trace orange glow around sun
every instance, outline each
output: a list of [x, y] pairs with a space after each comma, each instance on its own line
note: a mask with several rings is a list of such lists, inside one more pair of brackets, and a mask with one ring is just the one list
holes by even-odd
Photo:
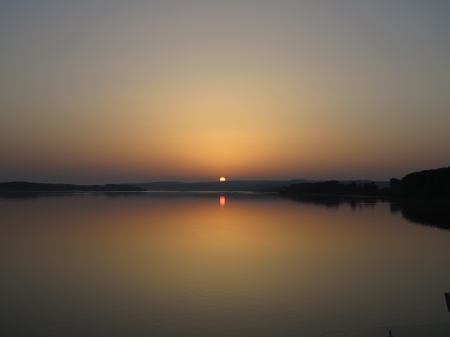
[[226, 180], [226, 178], [224, 177], [222, 177], [218, 180], [221, 182], [225, 182]]

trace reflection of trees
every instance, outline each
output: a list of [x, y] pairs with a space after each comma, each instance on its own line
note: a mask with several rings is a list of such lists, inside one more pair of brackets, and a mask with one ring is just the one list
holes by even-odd
[[396, 212], [400, 211], [403, 217], [412, 222], [426, 226], [431, 226], [440, 228], [450, 230], [450, 202], [402, 202], [404, 203], [391, 204], [391, 211]]
[[[438, 202], [400, 201], [402, 202], [390, 203], [390, 209], [392, 213], [401, 213], [404, 218], [413, 223], [422, 225], [435, 227], [443, 229], [450, 230], [450, 202]], [[363, 197], [357, 197], [321, 196], [311, 196], [297, 195], [295, 196], [284, 197], [294, 201], [306, 204], [313, 204], [319, 206], [324, 206], [328, 208], [338, 208], [342, 205], [350, 205], [352, 209], [364, 207], [374, 207], [377, 202], [381, 200], [377, 198]]]
[[338, 208], [344, 204], [350, 205], [352, 209], [363, 207], [374, 207], [378, 199], [370, 197], [345, 197], [339, 196], [317, 195], [296, 195], [292, 196], [284, 197], [289, 199], [295, 201], [307, 204], [313, 204], [319, 206], [324, 206], [328, 208]]

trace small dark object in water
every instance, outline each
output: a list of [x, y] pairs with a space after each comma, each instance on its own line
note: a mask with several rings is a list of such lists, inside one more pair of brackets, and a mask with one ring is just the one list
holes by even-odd
[[450, 293], [445, 293], [445, 296], [448, 310], [450, 313]]

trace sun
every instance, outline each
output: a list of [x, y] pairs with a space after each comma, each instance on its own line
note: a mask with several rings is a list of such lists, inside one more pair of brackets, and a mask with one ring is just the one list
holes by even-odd
[[221, 182], [225, 182], [226, 180], [226, 178], [224, 177], [222, 177], [218, 180]]

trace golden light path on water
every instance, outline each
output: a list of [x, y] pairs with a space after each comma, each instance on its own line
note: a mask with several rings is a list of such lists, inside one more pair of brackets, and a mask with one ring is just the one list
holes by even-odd
[[321, 336], [324, 332], [388, 325], [450, 323], [443, 295], [449, 291], [450, 275], [450, 232], [410, 224], [399, 214], [391, 214], [388, 204], [334, 207], [289, 201], [279, 197], [241, 194], [143, 194], [69, 196], [16, 200], [0, 200], [2, 223], [0, 227], [1, 266], [0, 292], [3, 304], [3, 326], [24, 335], [45, 336], [71, 335], [97, 336], [108, 332], [109, 336], [137, 335], [230, 336]]

